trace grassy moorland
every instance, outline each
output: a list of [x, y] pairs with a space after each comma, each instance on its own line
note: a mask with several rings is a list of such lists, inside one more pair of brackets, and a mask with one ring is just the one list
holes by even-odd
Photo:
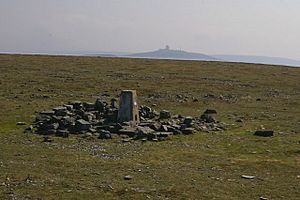
[[[270, 199], [299, 199], [300, 195], [300, 68], [234, 63], [132, 59], [114, 58], [0, 55], [0, 199], [237, 199], [258, 199], [262, 197]], [[79, 136], [72, 136], [67, 139], [53, 137], [53, 143], [44, 143], [41, 136], [23, 132], [25, 127], [16, 125], [16, 122], [23, 121], [29, 124], [34, 120], [36, 112], [50, 109], [55, 106], [75, 100], [94, 101], [97, 95], [105, 93], [115, 96], [123, 89], [137, 89], [139, 97], [139, 103], [149, 105], [156, 104], [156, 110], [166, 109], [185, 115], [198, 116], [207, 108], [215, 108], [218, 112], [217, 119], [230, 125], [228, 131], [215, 133], [198, 133], [188, 136], [177, 136], [163, 142], [146, 142], [136, 141], [123, 144], [118, 136], [108, 142], [97, 139], [84, 139]], [[270, 138], [253, 137], [253, 132], [262, 127], [274, 130], [276, 135]], [[255, 179], [243, 179], [240, 175], [253, 175]], [[124, 180], [124, 175], [131, 175], [134, 179]]]

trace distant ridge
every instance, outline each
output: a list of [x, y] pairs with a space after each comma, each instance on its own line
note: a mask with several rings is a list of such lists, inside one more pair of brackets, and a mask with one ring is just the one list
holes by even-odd
[[149, 58], [164, 59], [168, 59], [187, 60], [198, 60], [211, 61], [215, 61], [219, 60], [215, 58], [214, 57], [199, 53], [194, 53], [188, 52], [181, 50], [173, 50], [168, 47], [167, 45], [165, 49], [160, 49], [155, 51], [140, 53], [138, 53], [126, 55], [126, 57], [137, 58]]
[[237, 55], [236, 55], [212, 55], [216, 58], [220, 60], [222, 60], [230, 62], [238, 62], [251, 63], [260, 64], [277, 65], [292, 66], [296, 67], [300, 67], [300, 61], [292, 59], [276, 57], [258, 56]]
[[206, 54], [189, 52], [181, 50], [174, 50], [169, 48], [171, 47], [167, 46], [163, 49], [159, 49], [155, 51], [151, 51], [142, 53], [118, 52], [90, 51], [82, 51], [48, 52], [35, 52], [37, 53], [31, 52], [0, 52], [0, 54], [13, 54], [40, 55], [38, 54], [45, 55], [55, 55], [78, 56], [87, 56], [108, 57], [131, 58], [140, 58], [159, 59], [182, 60], [189, 60], [210, 61], [233, 62], [237, 62], [258, 64], [277, 65], [281, 66], [300, 67], [300, 60], [291, 59], [287, 58], [276, 57], [262, 56], [234, 55], [208, 55]]

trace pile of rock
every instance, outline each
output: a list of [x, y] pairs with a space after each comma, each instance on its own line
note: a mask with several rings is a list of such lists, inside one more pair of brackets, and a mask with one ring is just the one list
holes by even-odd
[[124, 135], [130, 139], [137, 139], [157, 141], [165, 139], [172, 135], [185, 134], [192, 134], [197, 131], [220, 131], [225, 130], [225, 126], [215, 120], [216, 111], [211, 109], [206, 110], [200, 117], [186, 117], [179, 115], [172, 115], [169, 111], [165, 110], [158, 112], [147, 106], [139, 106], [139, 123], [127, 122], [118, 123], [118, 105], [116, 99], [111, 99], [110, 103], [100, 99], [96, 99], [95, 103], [81, 102], [78, 101], [69, 103], [55, 108], [49, 111], [40, 112], [35, 121], [34, 126], [37, 134], [46, 135], [55, 135], [61, 137], [67, 137], [71, 134], [80, 134], [85, 137], [96, 137], [100, 139], [111, 139], [114, 134]]

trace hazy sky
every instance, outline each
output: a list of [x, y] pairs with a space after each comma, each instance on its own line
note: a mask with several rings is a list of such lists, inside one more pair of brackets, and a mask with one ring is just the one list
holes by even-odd
[[211, 54], [237, 54], [277, 56], [300, 59], [300, 0], [0, 0], [0, 52], [46, 52], [53, 53], [71, 51], [118, 51], [133, 52], [146, 51], [160, 48], [167, 44], [176, 49], [180, 48], [189, 51]]

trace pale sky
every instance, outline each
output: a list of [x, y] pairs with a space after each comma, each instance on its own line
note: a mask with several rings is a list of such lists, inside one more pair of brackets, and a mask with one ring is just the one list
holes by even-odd
[[105, 51], [138, 52], [158, 49], [168, 44], [175, 49], [183, 49], [189, 51], [210, 54], [230, 54], [253, 55], [286, 57], [300, 60], [300, 0], [0, 0], [0, 52], [45, 53], [51, 53], [81, 51]]

